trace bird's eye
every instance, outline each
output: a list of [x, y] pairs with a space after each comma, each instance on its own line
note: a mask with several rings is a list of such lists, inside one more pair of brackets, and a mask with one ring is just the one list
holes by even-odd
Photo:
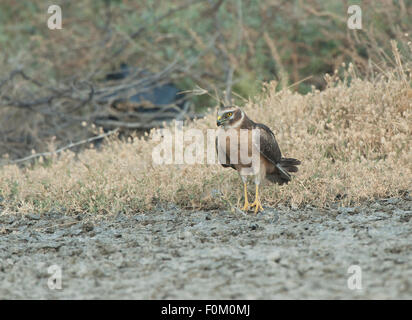
[[233, 116], [232, 115], [232, 113], [230, 111], [228, 114], [227, 112], [227, 117]]

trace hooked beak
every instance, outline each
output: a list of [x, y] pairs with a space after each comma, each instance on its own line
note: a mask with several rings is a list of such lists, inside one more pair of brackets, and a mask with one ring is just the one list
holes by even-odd
[[221, 116], [218, 116], [217, 121], [217, 126], [221, 126], [223, 123], [224, 122]]

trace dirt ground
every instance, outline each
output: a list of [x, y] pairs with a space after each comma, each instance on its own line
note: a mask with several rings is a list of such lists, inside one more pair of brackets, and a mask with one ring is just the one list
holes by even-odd
[[[412, 299], [412, 199], [410, 195], [400, 199], [394, 198], [367, 203], [359, 207], [320, 209], [308, 207], [302, 210], [294, 210], [283, 207], [268, 209], [259, 215], [224, 212], [190, 212], [171, 207], [141, 214], [94, 219], [87, 215], [65, 215], [54, 212], [40, 216], [36, 214], [20, 216], [0, 214], [0, 299], [85, 299], [267, 299], [362, 299]], [[53, 290], [48, 287], [49, 275], [48, 268], [54, 264], [61, 268], [62, 288]], [[348, 289], [348, 279], [354, 275], [347, 270], [352, 264], [361, 267], [361, 289]]]

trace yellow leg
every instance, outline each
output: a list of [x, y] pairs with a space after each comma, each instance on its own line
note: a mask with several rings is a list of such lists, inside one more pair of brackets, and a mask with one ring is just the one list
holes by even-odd
[[260, 185], [256, 184], [256, 190], [255, 201], [249, 206], [254, 207], [255, 207], [255, 209], [254, 211], [256, 215], [258, 211], [262, 210], [262, 211], [264, 210], [261, 204], [259, 197], [259, 186]]
[[242, 210], [245, 211], [247, 211], [248, 210], [250, 205], [248, 201], [247, 190], [247, 184], [245, 181], [244, 186], [244, 197], [245, 201], [244, 206]]

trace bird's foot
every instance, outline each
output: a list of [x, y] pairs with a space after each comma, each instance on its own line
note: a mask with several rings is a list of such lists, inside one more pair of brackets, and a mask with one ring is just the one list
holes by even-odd
[[246, 200], [244, 206], [243, 205], [242, 211], [248, 211], [249, 207], [250, 207], [250, 203]]
[[260, 211], [264, 211], [264, 210], [261, 203], [259, 199], [255, 199], [255, 201], [249, 206], [251, 207], [255, 207], [255, 211], [254, 209], [255, 214]]

